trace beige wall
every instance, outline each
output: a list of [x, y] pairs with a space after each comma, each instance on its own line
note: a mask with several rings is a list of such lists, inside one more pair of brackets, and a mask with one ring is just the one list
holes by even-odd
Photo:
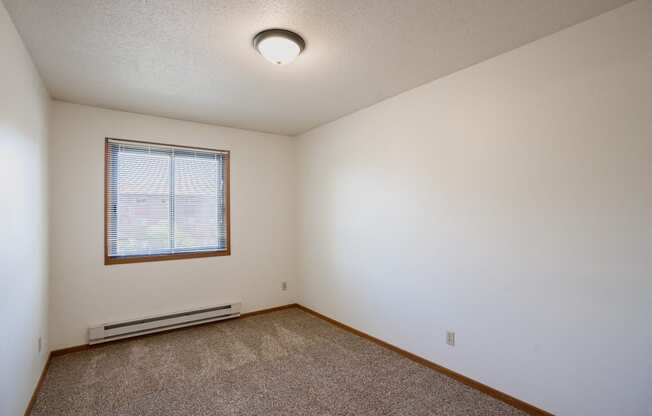
[[[652, 1], [642, 0], [398, 96], [304, 134], [299, 139], [301, 300], [309, 307], [384, 340], [559, 415], [652, 415], [652, 142]], [[445, 331], [455, 330], [458, 343], [453, 349], [445, 344]]]
[[[0, 238], [0, 415], [18, 415], [23, 414], [47, 358], [48, 346], [47, 332], [48, 296], [48, 261], [47, 178], [48, 116], [49, 96], [2, 2], [0, 2], [0, 215], [2, 221]], [[42, 351], [38, 351], [38, 338], [42, 338]]]
[[[295, 147], [293, 138], [107, 110], [54, 101], [52, 105], [51, 148], [51, 215], [52, 221], [51, 344], [53, 349], [83, 344], [87, 341], [86, 330], [90, 325], [236, 300], [242, 300], [244, 312], [293, 303], [296, 285], [295, 240]], [[104, 137], [112, 137], [163, 142], [173, 144], [217, 148], [231, 151], [232, 256], [108, 266], [103, 265], [103, 207]], [[281, 291], [281, 281], [288, 281], [288, 291]]]

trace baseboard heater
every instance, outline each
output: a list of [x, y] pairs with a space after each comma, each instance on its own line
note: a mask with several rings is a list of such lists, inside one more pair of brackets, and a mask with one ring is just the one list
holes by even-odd
[[232, 303], [204, 307], [191, 310], [181, 311], [163, 315], [149, 316], [127, 321], [108, 323], [102, 325], [89, 328], [88, 333], [89, 345], [152, 333], [204, 323], [233, 318], [240, 316], [241, 306], [241, 302]]

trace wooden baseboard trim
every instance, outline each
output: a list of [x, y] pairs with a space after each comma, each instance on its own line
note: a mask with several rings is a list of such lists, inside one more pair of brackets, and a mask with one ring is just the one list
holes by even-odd
[[30, 415], [35, 404], [39, 393], [42, 387], [47, 371], [49, 367], [52, 354], [48, 354], [48, 357], [42, 371], [33, 393], [24, 413], [24, 416], [28, 416]]
[[246, 318], [258, 315], [263, 314], [274, 312], [286, 309], [295, 308], [300, 306], [296, 303], [292, 303], [292, 304], [283, 305], [281, 306], [264, 309], [251, 312], [244, 313], [240, 315], [240, 318]]
[[85, 345], [81, 345], [60, 349], [51, 351], [51, 356], [53, 357], [67, 354], [82, 351], [84, 351], [92, 348], [92, 346], [91, 345], [83, 344]]
[[553, 416], [552, 414], [530, 404], [472, 379], [433, 362], [374, 337], [319, 313], [298, 303], [298, 308], [319, 318], [345, 330], [359, 336], [369, 340], [379, 345], [395, 352], [417, 363], [441, 373], [466, 385], [482, 392], [529, 414], [536, 416]]
[[[159, 335], [177, 331], [187, 330], [193, 328], [206, 325], [217, 324], [228, 321], [229, 320], [224, 320], [220, 321], [215, 321], [204, 323], [197, 325], [175, 328], [163, 331], [126, 338], [120, 339], [99, 344], [91, 345], [86, 344], [55, 350], [51, 352], [51, 356], [59, 356], [71, 353], [89, 350], [96, 348], [100, 348], [107, 345], [123, 342], [127, 342], [133, 340], [141, 338]], [[244, 313], [240, 315], [241, 316], [235, 319], [241, 319], [291, 308], [295, 308], [299, 305], [295, 303]]]

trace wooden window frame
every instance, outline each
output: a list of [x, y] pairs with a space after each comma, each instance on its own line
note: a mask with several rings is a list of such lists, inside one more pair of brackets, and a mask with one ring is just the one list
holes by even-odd
[[[227, 256], [231, 256], [231, 225], [230, 192], [231, 187], [230, 182], [230, 151], [217, 149], [178, 145], [166, 143], [155, 142], [136, 140], [122, 139], [111, 137], [106, 137], [104, 151], [105, 152], [104, 163], [104, 265], [110, 265], [186, 259]], [[109, 221], [109, 183], [110, 177], [109, 173], [110, 159], [109, 140], [117, 140], [136, 144], [155, 145], [184, 149], [208, 151], [221, 153], [225, 155], [225, 170], [224, 174], [225, 188], [224, 192], [225, 202], [226, 242], [226, 250], [196, 252], [189, 252], [170, 254], [133, 256], [123, 257], [113, 257], [109, 256], [109, 243], [108, 239]]]

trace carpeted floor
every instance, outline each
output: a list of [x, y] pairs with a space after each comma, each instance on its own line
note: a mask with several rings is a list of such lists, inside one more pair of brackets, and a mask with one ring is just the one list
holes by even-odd
[[524, 415], [520, 411], [449, 378], [297, 309], [293, 308], [276, 312], [123, 342], [53, 358], [33, 411], [32, 416], [73, 416], [219, 415]]

